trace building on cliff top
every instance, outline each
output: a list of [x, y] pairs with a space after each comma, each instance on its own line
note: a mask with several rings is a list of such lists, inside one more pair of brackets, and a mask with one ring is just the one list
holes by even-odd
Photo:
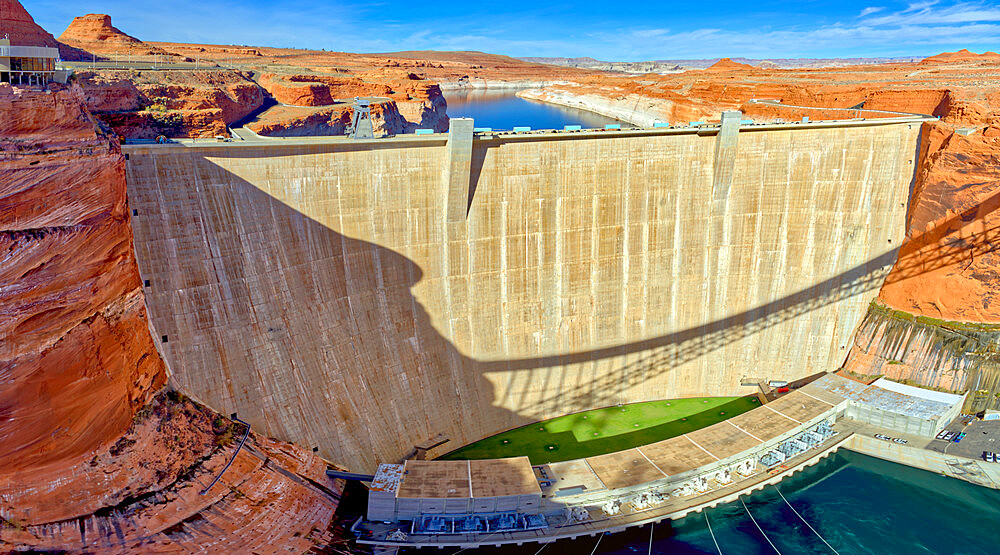
[[[8, 83], [14, 85], [44, 85], [57, 80], [56, 61], [59, 57], [59, 49], [40, 46], [29, 46], [11, 45], [9, 38], [5, 36], [0, 39], [0, 83]], [[60, 79], [63, 83], [66, 79]]]

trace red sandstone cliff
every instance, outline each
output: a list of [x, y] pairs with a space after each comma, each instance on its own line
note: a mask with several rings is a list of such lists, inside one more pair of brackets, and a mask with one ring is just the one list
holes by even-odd
[[[279, 103], [291, 106], [317, 107], [334, 105], [336, 101], [362, 97], [382, 98], [388, 100], [373, 107], [374, 123], [388, 133], [405, 133], [419, 127], [445, 131], [449, 128], [445, 101], [439, 85], [411, 73], [387, 72], [365, 72], [356, 76], [342, 77], [308, 74], [282, 75], [270, 73], [261, 76], [259, 82]], [[254, 128], [263, 134], [309, 134], [309, 129], [317, 129], [320, 117], [332, 123], [321, 123], [320, 134], [334, 134], [335, 122], [343, 117], [344, 108], [307, 113], [300, 110], [275, 110], [269, 114], [266, 122]]]
[[[125, 185], [124, 158], [117, 145], [84, 109], [80, 89], [20, 90], [0, 85], [0, 317], [0, 515], [0, 552], [28, 550], [70, 550], [84, 552], [249, 552], [288, 549], [303, 551], [329, 544], [333, 536], [328, 532], [340, 495], [340, 485], [325, 477], [326, 463], [305, 450], [251, 434], [245, 447], [235, 453], [244, 429], [178, 395], [153, 396], [166, 380], [166, 369], [150, 338], [141, 286], [134, 256]], [[236, 453], [235, 461], [213, 488], [201, 494]]]
[[13, 45], [30, 46], [42, 46], [60, 49], [61, 59], [70, 60], [77, 60], [86, 58], [88, 53], [74, 47], [60, 43], [49, 33], [36, 24], [30, 15], [17, 0], [0, 0], [0, 37], [7, 35]]
[[116, 134], [129, 138], [151, 139], [159, 135], [174, 137], [209, 137], [226, 133], [226, 126], [246, 117], [264, 103], [265, 91], [244, 72], [227, 70], [197, 71], [174, 70], [170, 71], [101, 70], [96, 72], [86, 71], [77, 74], [77, 79], [84, 93], [88, 109], [113, 128]]
[[1000, 147], [995, 137], [998, 133], [992, 128], [968, 137], [956, 133], [944, 126], [927, 124], [923, 130], [921, 142], [925, 149], [920, 161], [908, 216], [907, 239], [900, 250], [899, 259], [880, 294], [880, 299], [889, 306], [909, 313], [960, 322], [1000, 323], [1000, 256], [996, 243], [1000, 236]]
[[44, 462], [71, 460], [118, 436], [130, 423], [133, 415], [165, 381], [165, 369], [149, 338], [138, 273], [132, 250], [130, 224], [126, 205], [123, 158], [116, 145], [100, 132], [71, 90], [47, 94], [18, 92], [8, 86], [0, 86], [0, 234], [0, 251], [5, 261], [0, 270], [0, 370], [7, 377], [0, 385], [0, 437], [5, 448], [0, 453], [0, 469], [11, 470], [33, 467]]

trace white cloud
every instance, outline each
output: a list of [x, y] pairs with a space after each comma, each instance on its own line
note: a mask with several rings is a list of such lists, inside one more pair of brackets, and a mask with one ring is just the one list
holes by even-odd
[[946, 7], [941, 7], [936, 3], [924, 3], [922, 4], [912, 4], [905, 10], [901, 12], [888, 14], [865, 20], [866, 24], [876, 26], [909, 25], [927, 25], [956, 24], [1000, 21], [1000, 7], [986, 5], [978, 3], [959, 3]]
[[[630, 23], [581, 20], [568, 22], [541, 10], [510, 13], [503, 11], [485, 19], [481, 14], [460, 12], [422, 16], [395, 11], [384, 5], [358, 0], [287, 0], [260, 3], [281, 6], [262, 18], [260, 5], [236, 0], [175, 0], [175, 18], [164, 18], [162, 13], [135, 9], [135, 0], [103, 0], [101, 9], [114, 14], [116, 26], [145, 40], [233, 43], [266, 46], [295, 46], [354, 52], [383, 52], [401, 50], [478, 50], [515, 56], [588, 56], [605, 60], [632, 60], [707, 58], [726, 56], [764, 58], [923, 55], [963, 48], [977, 50], [992, 49], [1000, 40], [1000, 2], [971, 0], [908, 0], [912, 3], [896, 8], [873, 5], [825, 25], [812, 18], [791, 18], [781, 24], [728, 26], [708, 16], [697, 19], [631, 18]], [[72, 16], [80, 13], [82, 0], [22, 0], [49, 30], [59, 34]]]

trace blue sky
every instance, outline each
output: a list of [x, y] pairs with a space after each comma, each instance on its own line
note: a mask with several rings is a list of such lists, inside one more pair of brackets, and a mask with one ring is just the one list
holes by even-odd
[[393, 0], [369, 2], [310, 0], [176, 0], [164, 1], [95, 0], [21, 0], [39, 24], [58, 37], [74, 16], [90, 13], [109, 13], [117, 27], [143, 40], [310, 48], [354, 52], [382, 52], [404, 50], [477, 50], [515, 56], [589, 56], [604, 60], [637, 60], [729, 57], [775, 58], [927, 55], [966, 48], [978, 52], [1000, 48], [1000, 4], [954, 1], [889, 2], [878, 0], [819, 2], [811, 0], [787, 1], [747, 1], [618, 3], [613, 1], [578, 0], [574, 2], [442, 0], [420, 2]]

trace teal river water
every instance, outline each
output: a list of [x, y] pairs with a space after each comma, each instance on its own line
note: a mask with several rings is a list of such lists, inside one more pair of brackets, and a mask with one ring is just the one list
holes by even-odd
[[[1000, 492], [927, 472], [843, 450], [777, 485], [788, 501], [839, 554], [913, 555], [918, 554], [1000, 554]], [[772, 485], [743, 499], [774, 547], [769, 544], [738, 501], [672, 522], [657, 524], [653, 530], [652, 554], [718, 554], [706, 522], [706, 514], [723, 555], [834, 553], [786, 504]], [[595, 553], [609, 555], [650, 553], [650, 527], [645, 527], [603, 537]], [[597, 536], [547, 545], [541, 554], [587, 554], [593, 551]], [[515, 547], [480, 549], [475, 552], [514, 555], [537, 553], [538, 544]]]
[[516, 126], [529, 126], [535, 129], [561, 129], [566, 125], [580, 125], [585, 128], [602, 128], [607, 124], [621, 124], [626, 127], [625, 123], [587, 111], [559, 106], [536, 101], [526, 100], [516, 96], [513, 90], [472, 90], [468, 91], [445, 91], [445, 98], [448, 104], [447, 114], [451, 117], [470, 117], [474, 119], [476, 127], [488, 127], [499, 130], [510, 130]]

